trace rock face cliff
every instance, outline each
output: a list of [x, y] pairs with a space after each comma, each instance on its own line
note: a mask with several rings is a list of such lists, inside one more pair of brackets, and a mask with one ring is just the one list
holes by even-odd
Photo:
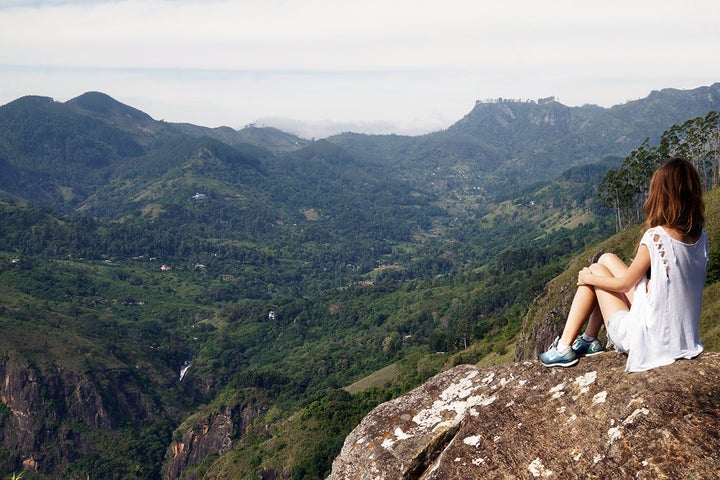
[[192, 427], [183, 431], [181, 439], [172, 443], [166, 456], [166, 470], [163, 476], [164, 480], [198, 480], [197, 473], [191, 469], [203, 462], [209, 455], [220, 455], [230, 450], [233, 444], [233, 438], [240, 436], [264, 407], [253, 406], [244, 404], [233, 407], [223, 407], [218, 411], [197, 420]]
[[79, 372], [66, 370], [56, 364], [32, 365], [28, 362], [0, 358], [0, 472], [13, 472], [21, 469], [46, 475], [56, 475], [73, 459], [92, 454], [96, 448], [88, 433], [94, 431], [109, 431], [123, 424], [141, 425], [159, 408], [154, 402], [150, 402], [138, 393], [137, 379], [130, 369], [121, 369]]
[[624, 373], [626, 357], [613, 351], [584, 359], [572, 368], [547, 369], [535, 360], [487, 368], [459, 366], [438, 375], [420, 387], [373, 410], [347, 438], [340, 454], [334, 461], [330, 480], [351, 479], [445, 479], [573, 478], [716, 479], [720, 477], [720, 353], [706, 353], [695, 359], [678, 361], [672, 365], [641, 373]]

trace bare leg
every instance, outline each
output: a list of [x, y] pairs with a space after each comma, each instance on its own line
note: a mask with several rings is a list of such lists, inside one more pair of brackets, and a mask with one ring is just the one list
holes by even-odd
[[562, 335], [560, 339], [560, 343], [567, 346], [572, 344], [586, 321], [597, 308], [597, 298], [594, 289], [588, 286], [579, 286], [575, 294]]
[[[606, 253], [600, 257], [597, 263], [600, 265], [605, 266], [613, 277], [618, 277], [624, 275], [628, 268], [628, 267], [617, 255], [610, 253]], [[625, 294], [627, 307], [629, 308], [632, 303], [633, 297], [633, 291], [631, 290]]]
[[[601, 324], [617, 311], [628, 309], [632, 300], [631, 293], [627, 295], [615, 292], [607, 292], [587, 286], [579, 286], [573, 300], [563, 333], [559, 342], [564, 345], [571, 345], [579, 333], [583, 325], [588, 322], [585, 332], [588, 336], [597, 337]], [[598, 261], [590, 267], [593, 274], [605, 276], [619, 276], [625, 273], [628, 268], [622, 260], [614, 254], [607, 253], [602, 255]]]
[[600, 328], [603, 323], [603, 319], [602, 314], [598, 306], [591, 313], [585, 330], [585, 334], [590, 337], [597, 337], [599, 333]]

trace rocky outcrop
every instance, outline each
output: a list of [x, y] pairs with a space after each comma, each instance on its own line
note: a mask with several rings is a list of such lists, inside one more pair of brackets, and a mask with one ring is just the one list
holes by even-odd
[[110, 430], [127, 423], [138, 425], [147, 419], [149, 410], [158, 409], [155, 405], [146, 403], [138, 393], [137, 381], [132, 371], [119, 369], [81, 372], [67, 371], [54, 363], [39, 366], [6, 357], [0, 360], [0, 458], [0, 471], [16, 471], [21, 469], [48, 474], [55, 474], [74, 459], [92, 453], [95, 447], [79, 432], [91, 430]]
[[402, 479], [495, 479], [572, 478], [717, 479], [720, 471], [720, 353], [705, 353], [696, 359], [679, 361], [671, 365], [640, 373], [624, 373], [626, 357], [613, 351], [579, 361], [573, 368], [547, 369], [535, 360], [488, 368], [459, 366], [438, 375], [420, 387], [373, 410], [347, 438], [340, 454], [334, 461], [330, 480], [351, 479], [393, 480]]
[[534, 307], [538, 309], [546, 309], [541, 313], [527, 313], [523, 321], [523, 325], [516, 344], [514, 361], [518, 362], [535, 359], [551, 345], [555, 337], [561, 334], [576, 289], [564, 287], [559, 290], [562, 296], [559, 300], [555, 299], [554, 307], [547, 308], [547, 297], [541, 295], [535, 300]]
[[220, 455], [229, 451], [232, 447], [234, 438], [241, 436], [254, 419], [259, 415], [261, 408], [245, 404], [232, 407], [225, 406], [218, 411], [199, 419], [194, 420], [191, 427], [181, 431], [181, 439], [172, 443], [168, 451], [165, 472], [163, 476], [164, 480], [198, 480], [197, 474], [190, 469], [200, 464], [210, 455]]

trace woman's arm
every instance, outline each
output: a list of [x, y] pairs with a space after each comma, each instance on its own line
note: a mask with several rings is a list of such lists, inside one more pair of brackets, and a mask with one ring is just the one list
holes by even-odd
[[624, 293], [630, 291], [643, 277], [650, 266], [650, 256], [648, 246], [641, 244], [633, 261], [623, 275], [616, 277], [603, 275], [593, 272], [592, 267], [582, 269], [578, 275], [578, 285], [586, 285], [596, 287], [608, 291], [620, 292]]

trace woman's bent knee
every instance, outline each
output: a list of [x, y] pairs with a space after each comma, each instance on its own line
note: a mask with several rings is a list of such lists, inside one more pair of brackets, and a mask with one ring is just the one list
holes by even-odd
[[627, 265], [616, 255], [612, 253], [603, 253], [598, 260], [597, 265], [600, 265], [606, 268], [610, 273], [613, 277], [618, 277], [624, 274], [627, 270]]
[[616, 254], [612, 253], [603, 253], [599, 258], [597, 262], [598, 263], [605, 266], [609, 268], [613, 265], [615, 265], [619, 262], [625, 264]]
[[599, 262], [592, 264], [589, 268], [590, 272], [594, 275], [609, 277], [613, 276], [612, 272], [607, 266]]

